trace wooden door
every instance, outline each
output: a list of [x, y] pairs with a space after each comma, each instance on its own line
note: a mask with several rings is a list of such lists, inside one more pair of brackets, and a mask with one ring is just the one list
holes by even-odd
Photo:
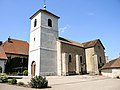
[[34, 62], [33, 60], [31, 67], [31, 75], [34, 76], [35, 76], [36, 66], [35, 60]]

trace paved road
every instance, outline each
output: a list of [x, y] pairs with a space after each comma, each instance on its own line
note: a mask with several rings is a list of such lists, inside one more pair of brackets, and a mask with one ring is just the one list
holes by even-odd
[[[67, 77], [47, 77], [48, 81], [49, 79], [49, 85], [53, 88], [39, 89], [42, 90], [120, 90], [120, 79], [118, 80], [119, 79], [114, 79], [101, 77], [97, 76], [99, 77], [90, 77], [86, 76], [88, 77], [84, 76], [86, 77], [76, 76], [71, 76]], [[5, 84], [0, 84], [0, 90], [37, 90], [35, 89], [27, 88], [16, 86], [9, 85]]]
[[108, 79], [104, 79], [106, 80], [100, 80], [86, 81], [82, 81], [74, 83], [63, 84], [59, 85], [53, 85], [53, 88], [55, 88], [50, 90], [120, 90], [120, 80]]

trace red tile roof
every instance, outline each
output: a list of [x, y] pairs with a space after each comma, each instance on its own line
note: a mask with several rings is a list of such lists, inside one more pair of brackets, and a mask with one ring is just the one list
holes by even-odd
[[97, 40], [87, 41], [89, 42], [85, 42], [82, 44], [86, 47], [92, 47], [96, 45], [98, 41], [98, 38]]
[[102, 43], [99, 39], [97, 39], [95, 40], [90, 41], [83, 43], [82, 43], [86, 49], [87, 48], [94, 47], [99, 41], [104, 49], [105, 49]]
[[105, 69], [116, 68], [120, 68], [120, 58], [116, 58], [118, 59], [115, 59], [105, 64], [101, 69]]
[[60, 42], [72, 45], [84, 48], [87, 48], [94, 47], [99, 41], [100, 43], [104, 49], [105, 49], [103, 45], [99, 39], [94, 40], [86, 42], [81, 44], [77, 42], [70, 40], [60, 37], [59, 36], [59, 40]]
[[5, 52], [5, 53], [16, 54], [24, 55], [28, 55], [29, 47], [29, 46], [28, 42], [20, 40], [11, 39], [9, 38], [8, 40], [4, 42], [1, 46], [2, 46]]
[[0, 59], [2, 59], [6, 60], [7, 58], [7, 57], [4, 51], [2, 46], [0, 46]]
[[84, 48], [85, 47], [81, 44], [77, 42], [70, 40], [60, 37], [59, 36], [59, 41], [63, 43], [68, 44], [75, 46]]

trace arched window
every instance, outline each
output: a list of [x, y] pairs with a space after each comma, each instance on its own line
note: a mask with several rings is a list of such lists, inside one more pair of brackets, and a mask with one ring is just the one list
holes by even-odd
[[37, 19], [35, 19], [34, 22], [34, 27], [38, 26], [37, 25]]
[[34, 40], [35, 42], [35, 38], [34, 36]]
[[52, 20], [50, 19], [48, 19], [48, 26], [51, 27], [52, 27]]
[[69, 59], [69, 63], [73, 62], [72, 61], [72, 56], [70, 54], [68, 57]]
[[100, 55], [100, 63], [102, 63], [102, 59]]
[[80, 63], [83, 63], [83, 60], [81, 55], [80, 58]]

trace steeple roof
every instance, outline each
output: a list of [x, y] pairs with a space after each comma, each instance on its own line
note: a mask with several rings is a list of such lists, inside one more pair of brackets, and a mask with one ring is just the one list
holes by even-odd
[[30, 19], [32, 19], [41, 12], [43, 12], [51, 15], [59, 19], [59, 18], [61, 18], [56, 15], [46, 10], [40, 9], [36, 12], [36, 13], [31, 16]]

